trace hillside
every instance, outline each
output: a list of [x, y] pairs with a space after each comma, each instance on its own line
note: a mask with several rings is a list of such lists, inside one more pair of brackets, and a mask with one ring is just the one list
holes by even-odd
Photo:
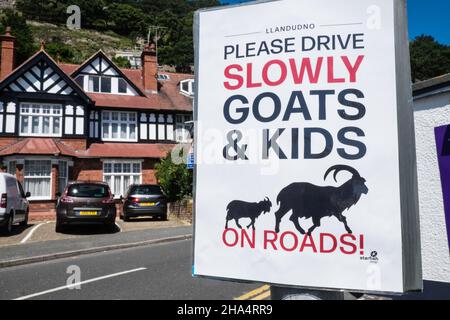
[[94, 53], [100, 49], [102, 49], [105, 53], [111, 57], [114, 56], [114, 52], [120, 50], [128, 50], [134, 47], [133, 41], [126, 37], [120, 36], [111, 31], [105, 32], [100, 32], [86, 29], [76, 30], [71, 30], [67, 28], [48, 23], [32, 21], [26, 21], [31, 30], [33, 35], [33, 41], [34, 47], [38, 48], [41, 40], [44, 40], [48, 46], [55, 43], [61, 43], [67, 45], [73, 52], [73, 56], [69, 61], [73, 63], [82, 63]]
[[[121, 1], [109, 0], [57, 0], [47, 1], [25, 0], [16, 0], [16, 10], [23, 19], [60, 26], [62, 34], [54, 27], [49, 28], [48, 32], [42, 25], [32, 23], [33, 27], [30, 33], [38, 29], [33, 39], [42, 37], [52, 43], [52, 48], [47, 47], [48, 51], [55, 53], [65, 62], [78, 62], [73, 60], [82, 58], [101, 47], [108, 51], [106, 47], [110, 47], [109, 40], [117, 39], [118, 50], [130, 45], [123, 37], [133, 40], [137, 38], [147, 39], [151, 30], [150, 41], [155, 41], [154, 25], [160, 27], [158, 37], [160, 63], [173, 67], [180, 72], [189, 72], [194, 61], [193, 50], [193, 37], [192, 32], [193, 14], [196, 9], [220, 5], [220, 0], [125, 0]], [[90, 33], [78, 32], [66, 34], [65, 25], [68, 17], [67, 8], [75, 4], [80, 10], [81, 26], [82, 30], [95, 30], [102, 33]], [[81, 41], [79, 48], [68, 38], [67, 34], [73, 35], [76, 43]], [[87, 41], [82, 41], [83, 34], [88, 37]], [[13, 19], [7, 19], [9, 24], [14, 23]], [[26, 49], [21, 54], [25, 55]], [[74, 49], [80, 51], [74, 53]]]

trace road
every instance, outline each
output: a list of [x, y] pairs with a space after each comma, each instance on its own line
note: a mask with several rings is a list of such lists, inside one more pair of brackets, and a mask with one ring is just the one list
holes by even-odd
[[[233, 299], [261, 287], [261, 284], [243, 284], [206, 279], [192, 278], [190, 273], [191, 267], [191, 240], [183, 240], [174, 242], [93, 254], [15, 267], [0, 269], [0, 299], [54, 299], [73, 300], [84, 299], [88, 300], [115, 299], [184, 299], [188, 300], [197, 299]], [[65, 287], [70, 276], [73, 281], [68, 283], [81, 282], [80, 289], [69, 289]], [[71, 265], [73, 270], [80, 270], [80, 279], [74, 277], [74, 272], [66, 273]]]

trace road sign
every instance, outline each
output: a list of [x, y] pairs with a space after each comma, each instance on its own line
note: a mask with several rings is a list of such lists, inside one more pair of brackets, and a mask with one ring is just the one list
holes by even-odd
[[193, 153], [189, 153], [187, 157], [187, 168], [190, 169], [194, 169], [194, 153], [192, 152]]
[[421, 288], [421, 272], [413, 120], [405, 0], [285, 0], [281, 1], [263, 1], [242, 5], [203, 10], [196, 13], [195, 30], [197, 91], [195, 104], [196, 138], [194, 275], [254, 281], [301, 287], [357, 290], [371, 292], [402, 292]]

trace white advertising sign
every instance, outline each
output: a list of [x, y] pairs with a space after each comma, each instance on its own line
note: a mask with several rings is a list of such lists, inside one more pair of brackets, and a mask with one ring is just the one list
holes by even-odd
[[[392, 0], [286, 0], [264, 2], [200, 11], [196, 13], [196, 136], [194, 275], [263, 282], [290, 286], [382, 292], [401, 292], [420, 289], [420, 258], [415, 247], [405, 251], [405, 247], [417, 242], [417, 235], [414, 179], [414, 138], [403, 146], [403, 142], [412, 135], [412, 119], [399, 78], [399, 45], [404, 39], [396, 38], [395, 34], [406, 29], [401, 18], [404, 2]], [[406, 244], [405, 230], [409, 230], [410, 241]], [[401, 105], [405, 106], [406, 116], [400, 115]], [[403, 174], [402, 167], [412, 169]], [[409, 66], [403, 72], [409, 73]]]

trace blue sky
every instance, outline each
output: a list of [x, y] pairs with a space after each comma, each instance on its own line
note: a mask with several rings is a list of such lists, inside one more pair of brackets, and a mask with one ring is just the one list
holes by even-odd
[[[450, 45], [450, 0], [407, 0], [409, 20], [409, 29], [410, 37], [414, 38], [419, 35], [424, 34], [432, 35], [434, 37], [440, 42], [445, 44]], [[249, 0], [220, 0], [224, 3], [234, 3], [245, 2]]]

